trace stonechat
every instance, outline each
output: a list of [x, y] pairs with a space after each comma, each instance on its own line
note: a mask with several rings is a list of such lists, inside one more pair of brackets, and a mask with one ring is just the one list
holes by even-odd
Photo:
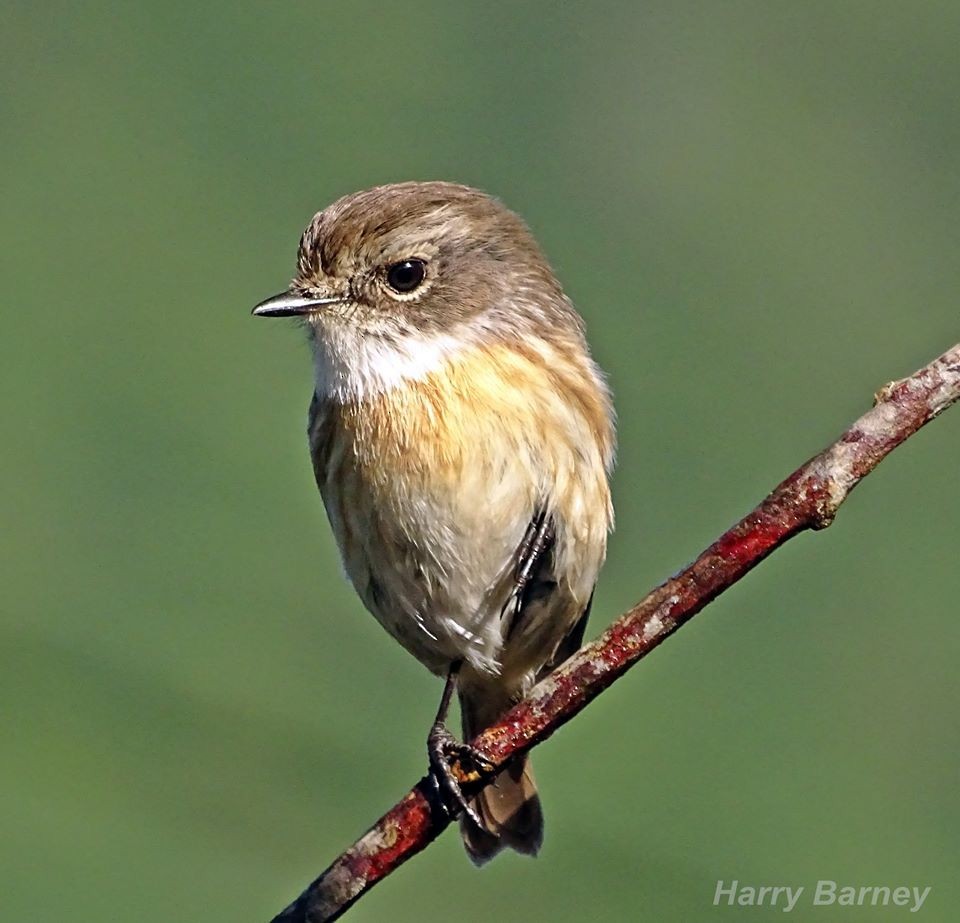
[[499, 201], [473, 188], [444, 182], [409, 182], [375, 187], [343, 198], [316, 214], [300, 239], [296, 274], [288, 290], [257, 305], [255, 316], [301, 318], [312, 346], [316, 379], [307, 428], [315, 476], [349, 578], [364, 604], [386, 630], [432, 672], [447, 679], [440, 709], [427, 741], [432, 777], [450, 810], [462, 809], [461, 828], [467, 852], [478, 865], [506, 847], [535, 855], [544, 835], [541, 807], [526, 756], [515, 760], [479, 795], [467, 802], [449, 770], [448, 759], [462, 747], [443, 726], [452, 691], [457, 690], [466, 741], [497, 719], [543, 675], [580, 646], [613, 517], [608, 480], [616, 442], [610, 393], [585, 341], [584, 326], [525, 223]]

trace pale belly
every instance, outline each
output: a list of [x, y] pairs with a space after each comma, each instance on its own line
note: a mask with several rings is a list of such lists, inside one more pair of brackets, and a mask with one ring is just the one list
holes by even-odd
[[500, 617], [511, 588], [515, 556], [534, 511], [535, 484], [524, 478], [522, 471], [505, 471], [497, 482], [487, 467], [465, 475], [459, 483], [425, 479], [416, 484], [405, 483], [402, 490], [384, 490], [382, 485], [371, 485], [357, 468], [349, 464], [321, 490], [346, 571], [364, 604], [393, 636], [433, 672], [444, 673], [453, 661], [464, 661], [485, 672], [499, 673], [504, 640]]

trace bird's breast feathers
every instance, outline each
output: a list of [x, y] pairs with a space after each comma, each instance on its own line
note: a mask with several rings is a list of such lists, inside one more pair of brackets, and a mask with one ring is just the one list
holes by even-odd
[[607, 476], [614, 450], [610, 399], [598, 371], [584, 349], [541, 341], [466, 345], [447, 337], [405, 345], [374, 343], [348, 366], [318, 352], [317, 390], [311, 410], [310, 439], [316, 477], [348, 574], [367, 606], [394, 635], [431, 668], [441, 672], [451, 660], [464, 658], [478, 668], [499, 671], [504, 641], [498, 619], [510, 586], [519, 546], [533, 516], [544, 509], [556, 523], [553, 565], [560, 590], [556, 604], [571, 611], [556, 613], [555, 637], [544, 640], [549, 655], [587, 603], [601, 563], [612, 518]]

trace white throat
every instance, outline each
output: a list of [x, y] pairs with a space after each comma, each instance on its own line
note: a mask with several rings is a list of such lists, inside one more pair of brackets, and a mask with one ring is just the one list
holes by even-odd
[[365, 332], [354, 326], [343, 324], [330, 324], [315, 333], [313, 341], [316, 392], [318, 396], [345, 402], [362, 401], [390, 391], [407, 383], [423, 379], [443, 366], [451, 357], [469, 346], [468, 338], [442, 333], [429, 335], [411, 334], [388, 338]]

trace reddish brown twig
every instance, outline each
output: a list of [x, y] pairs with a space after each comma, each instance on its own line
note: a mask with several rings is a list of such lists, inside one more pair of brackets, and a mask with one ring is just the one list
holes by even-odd
[[[585, 647], [537, 685], [522, 702], [471, 742], [498, 767], [513, 755], [544, 740], [633, 665], [774, 550], [801, 531], [828, 527], [847, 494], [892, 450], [960, 397], [960, 347], [959, 343], [936, 360], [906, 379], [886, 385], [876, 396], [874, 407], [848, 428], [838, 440], [783, 481], [764, 501], [707, 549], [689, 567], [659, 587], [611, 625], [601, 637]], [[272, 923], [318, 923], [339, 918], [359, 897], [438, 836], [450, 822], [432, 812], [425, 793], [427, 780], [423, 780], [338, 859], [291, 905], [276, 917]], [[483, 782], [463, 786], [469, 792], [483, 786]]]

